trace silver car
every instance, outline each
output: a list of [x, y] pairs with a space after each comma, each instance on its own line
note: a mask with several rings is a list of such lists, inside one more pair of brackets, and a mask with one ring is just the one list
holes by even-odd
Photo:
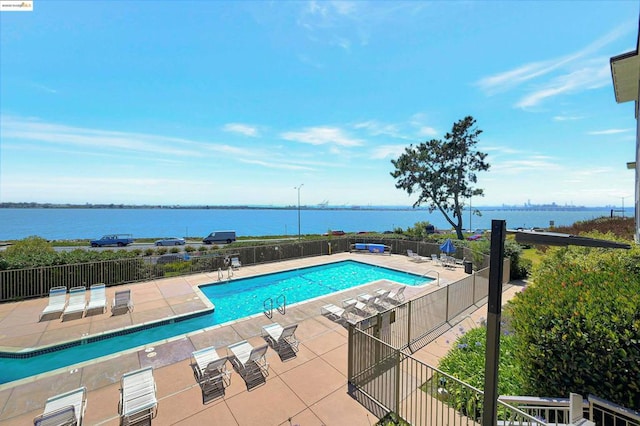
[[186, 243], [184, 238], [172, 237], [168, 237], [170, 238], [166, 238], [159, 240], [155, 241], [155, 246], [170, 246], [185, 245], [185, 242]]

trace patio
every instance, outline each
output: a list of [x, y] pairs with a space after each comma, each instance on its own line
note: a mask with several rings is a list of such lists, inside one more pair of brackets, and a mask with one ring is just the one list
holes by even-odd
[[[158, 412], [153, 424], [194, 424], [199, 421], [241, 425], [263, 424], [282, 425], [298, 424], [311, 425], [333, 424], [370, 425], [379, 420], [347, 394], [347, 330], [342, 326], [320, 315], [320, 307], [327, 303], [340, 304], [341, 300], [379, 288], [381, 283], [358, 287], [287, 307], [285, 316], [275, 311], [272, 321], [262, 314], [228, 324], [210, 328], [83, 364], [0, 386], [0, 425], [27, 425], [41, 412], [48, 397], [85, 385], [88, 390], [85, 424], [119, 425], [118, 408], [120, 378], [124, 373], [152, 365], [157, 386]], [[0, 305], [0, 345], [4, 351], [37, 347], [77, 339], [98, 333], [167, 318], [208, 308], [208, 302], [201, 298], [196, 286], [217, 281], [217, 272], [159, 280], [107, 289], [107, 301], [112, 299], [116, 289], [131, 288], [135, 307], [134, 312], [111, 317], [110, 312], [63, 322], [59, 320], [38, 322], [39, 314], [46, 304], [46, 298]], [[299, 323], [296, 335], [300, 343], [297, 357], [283, 362], [271, 348], [266, 352], [270, 368], [265, 384], [248, 391], [242, 378], [234, 372], [224, 396], [204, 404], [200, 386], [196, 383], [190, 364], [191, 352], [209, 346], [222, 348], [244, 339], [254, 346], [265, 343], [260, 334], [262, 326], [276, 321], [282, 325]], [[394, 268], [422, 275], [430, 271], [438, 271], [441, 287], [467, 275], [462, 268], [448, 269], [436, 266], [430, 262], [416, 263], [401, 255], [381, 256], [365, 254], [339, 254], [243, 267], [235, 271], [233, 279], [348, 259]], [[446, 342], [455, 340], [455, 327], [415, 355], [430, 363], [435, 363], [448, 349]], [[436, 289], [436, 284], [420, 288], [407, 288], [405, 294], [408, 299]], [[470, 327], [486, 314], [483, 306], [464, 320]], [[508, 289], [503, 301], [510, 299], [514, 289]]]

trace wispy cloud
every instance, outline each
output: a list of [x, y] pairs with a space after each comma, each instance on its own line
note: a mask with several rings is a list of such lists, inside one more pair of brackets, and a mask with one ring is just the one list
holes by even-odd
[[234, 133], [238, 133], [247, 136], [255, 137], [258, 136], [258, 129], [254, 126], [249, 125], [240, 123], [227, 123], [223, 128], [224, 131]]
[[584, 119], [584, 117], [583, 116], [571, 115], [557, 115], [553, 117], [554, 122], [555, 121], [574, 121]]
[[314, 145], [335, 145], [347, 147], [350, 147], [363, 145], [363, 141], [349, 136], [341, 129], [336, 127], [313, 127], [295, 132], [286, 132], [281, 134], [281, 137], [286, 140]]
[[532, 82], [543, 77], [550, 75], [551, 79], [525, 89], [529, 92], [516, 103], [517, 107], [525, 109], [538, 105], [549, 98], [563, 94], [598, 88], [608, 84], [610, 79], [608, 61], [604, 58], [594, 58], [593, 56], [602, 48], [630, 32], [634, 27], [629, 22], [615, 28], [605, 35], [579, 50], [559, 58], [533, 62], [521, 65], [513, 69], [482, 78], [475, 84], [482, 90], [489, 95], [513, 89], [527, 82]]
[[627, 129], [608, 129], [604, 130], [594, 131], [587, 132], [587, 134], [592, 135], [605, 135], [618, 134], [623, 133], [630, 132], [634, 129], [629, 128]]
[[392, 158], [394, 159], [400, 156], [405, 151], [406, 145], [380, 145], [372, 150], [370, 157], [371, 159], [382, 160], [380, 159]]
[[543, 87], [530, 93], [517, 102], [516, 106], [520, 108], [527, 108], [535, 106], [539, 104], [546, 99], [555, 96], [566, 93], [574, 93], [580, 91], [603, 87], [609, 84], [610, 72], [608, 65], [602, 65], [598, 67], [592, 66], [586, 66], [580, 69], [554, 78], [542, 85]]

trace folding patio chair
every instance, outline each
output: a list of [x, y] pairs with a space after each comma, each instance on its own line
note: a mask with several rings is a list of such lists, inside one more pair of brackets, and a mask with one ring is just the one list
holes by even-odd
[[40, 322], [45, 316], [50, 315], [58, 319], [63, 312], [66, 306], [67, 302], [67, 288], [64, 286], [58, 286], [56, 287], [52, 287], [49, 291], [49, 295], [48, 304], [41, 313], [39, 318]]
[[158, 403], [156, 395], [156, 385], [154, 379], [152, 366], [141, 369], [124, 374], [121, 379], [120, 399], [119, 404], [120, 424], [124, 426], [134, 424], [143, 421], [150, 423], [152, 418], [156, 416]]
[[50, 398], [46, 402], [43, 414], [37, 416], [34, 420], [34, 425], [38, 426], [53, 425], [82, 425], [86, 406], [86, 399], [87, 391], [85, 386]]
[[270, 346], [276, 351], [282, 360], [291, 359], [297, 355], [299, 343], [295, 336], [295, 332], [298, 326], [297, 323], [282, 327], [279, 323], [274, 323], [262, 327], [262, 335]]
[[107, 301], [106, 302], [105, 284], [95, 284], [90, 286], [90, 299], [86, 307], [86, 312], [87, 316], [90, 312], [96, 311], [100, 311], [105, 314]]
[[115, 315], [119, 313], [128, 312], [133, 310], [133, 302], [131, 298], [131, 289], [116, 291], [114, 299], [112, 305], [112, 314]]
[[70, 288], [69, 295], [69, 301], [66, 307], [63, 312], [62, 317], [63, 322], [68, 315], [75, 315], [79, 314], [80, 319], [83, 316], [85, 311], [87, 302], [86, 299], [86, 288], [83, 286], [81, 286]]

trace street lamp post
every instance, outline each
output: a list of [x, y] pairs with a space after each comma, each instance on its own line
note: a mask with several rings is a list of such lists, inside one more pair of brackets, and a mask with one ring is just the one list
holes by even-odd
[[300, 222], [301, 224], [300, 215], [300, 191], [301, 187], [305, 184], [301, 184], [293, 189], [297, 189], [298, 201], [298, 240], [300, 240], [301, 236], [301, 229]]

